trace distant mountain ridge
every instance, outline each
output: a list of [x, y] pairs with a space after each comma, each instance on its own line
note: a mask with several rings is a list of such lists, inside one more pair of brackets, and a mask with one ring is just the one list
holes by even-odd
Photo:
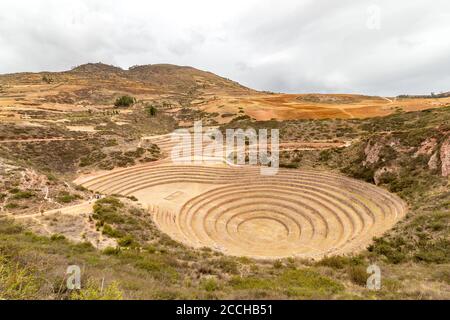
[[100, 86], [105, 85], [109, 88], [116, 83], [118, 87], [125, 85], [129, 86], [131, 82], [170, 91], [186, 91], [198, 89], [224, 90], [234, 94], [256, 92], [255, 90], [245, 87], [238, 83], [210, 72], [201, 70], [188, 66], [180, 66], [168, 64], [154, 64], [133, 66], [126, 70], [119, 67], [102, 63], [86, 63], [67, 71], [57, 72], [19, 73], [0, 75], [0, 83], [7, 82], [29, 84], [36, 84], [42, 81], [44, 76], [51, 81], [78, 84], [86, 84], [86, 81], [93, 81]]

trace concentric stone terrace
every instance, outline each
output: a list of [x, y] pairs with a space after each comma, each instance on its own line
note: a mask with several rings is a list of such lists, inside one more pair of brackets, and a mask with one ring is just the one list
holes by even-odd
[[174, 239], [193, 247], [209, 247], [230, 255], [264, 258], [275, 258], [291, 256], [306, 257], [320, 257], [327, 255], [354, 252], [367, 246], [374, 236], [379, 236], [405, 215], [406, 206], [399, 198], [378, 187], [332, 173], [321, 171], [280, 169], [276, 176], [262, 176], [257, 167], [193, 166], [163, 164], [147, 165], [113, 171], [107, 174], [79, 181], [87, 188], [109, 194], [134, 195], [147, 206], [159, 228]]

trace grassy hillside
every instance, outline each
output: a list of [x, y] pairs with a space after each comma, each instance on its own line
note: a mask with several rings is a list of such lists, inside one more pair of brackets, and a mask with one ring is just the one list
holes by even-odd
[[[331, 298], [408, 298], [433, 299], [450, 297], [450, 201], [449, 178], [445, 175], [445, 147], [449, 137], [450, 107], [427, 111], [395, 114], [387, 117], [362, 120], [323, 120], [254, 122], [246, 118], [232, 122], [229, 126], [273, 127], [281, 130], [282, 139], [337, 139], [352, 141], [350, 147], [312, 151], [294, 150], [282, 152], [282, 164], [294, 167], [316, 167], [339, 171], [349, 176], [376, 184], [398, 194], [408, 203], [410, 210], [405, 220], [358, 255], [330, 257], [317, 261], [290, 258], [276, 261], [265, 261], [224, 256], [207, 248], [199, 250], [190, 249], [172, 240], [157, 230], [150, 218], [132, 199], [111, 197], [97, 201], [92, 215], [88, 217], [99, 233], [114, 240], [118, 245], [99, 250], [88, 243], [75, 243], [58, 234], [49, 237], [39, 236], [9, 219], [0, 219], [0, 298], [27, 299], [43, 298], [62, 299], [110, 298], [119, 299], [175, 299], [179, 298], [238, 299], [284, 298], [288, 299]], [[82, 290], [76, 294], [65, 289], [65, 273], [67, 266], [73, 264], [82, 267]], [[365, 288], [366, 268], [371, 262], [380, 265], [382, 273], [382, 290], [370, 291]], [[26, 165], [40, 168], [40, 163], [36, 160], [47, 151], [40, 149]], [[55, 147], [53, 157], [67, 153], [65, 149]], [[70, 191], [85, 197], [87, 191]], [[20, 190], [25, 198], [19, 201], [27, 202], [26, 190]], [[58, 177], [55, 182], [60, 188], [64, 188]]]

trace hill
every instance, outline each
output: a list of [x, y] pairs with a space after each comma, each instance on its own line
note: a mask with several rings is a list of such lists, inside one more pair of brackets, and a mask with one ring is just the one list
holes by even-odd
[[449, 95], [438, 95], [431, 97], [409, 96], [392, 98], [347, 94], [278, 94], [258, 91], [244, 87], [238, 83], [211, 73], [190, 67], [162, 64], [135, 66], [125, 70], [121, 68], [100, 63], [88, 63], [63, 72], [23, 73], [0, 75], [0, 118], [18, 118], [13, 110], [47, 110], [63, 112], [74, 111], [82, 111], [87, 109], [100, 110], [112, 108], [115, 100], [122, 95], [130, 95], [145, 104], [163, 100], [177, 112], [184, 108], [188, 108], [190, 113], [206, 114], [216, 123], [222, 124], [241, 116], [247, 116], [257, 120], [284, 120], [338, 118], [363, 118], [388, 115], [397, 111], [414, 111], [443, 106], [450, 104]]

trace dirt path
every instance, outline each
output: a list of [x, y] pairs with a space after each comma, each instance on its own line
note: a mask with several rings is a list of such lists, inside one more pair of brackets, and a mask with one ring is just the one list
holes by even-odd
[[349, 118], [353, 119], [354, 118], [356, 117], [344, 107], [342, 107], [338, 109], [340, 110], [340, 111], [345, 114], [349, 116]]
[[91, 201], [87, 201], [76, 205], [64, 207], [43, 212], [39, 212], [31, 214], [21, 215], [16, 215], [9, 213], [4, 216], [9, 217], [19, 220], [33, 218], [59, 213], [62, 215], [74, 215], [82, 213], [84, 213], [92, 211], [93, 202]]
[[84, 140], [88, 140], [85, 138], [82, 139], [78, 138], [37, 138], [35, 139], [16, 139], [0, 140], [0, 143], [23, 143], [38, 142], [57, 141], [65, 141]]

